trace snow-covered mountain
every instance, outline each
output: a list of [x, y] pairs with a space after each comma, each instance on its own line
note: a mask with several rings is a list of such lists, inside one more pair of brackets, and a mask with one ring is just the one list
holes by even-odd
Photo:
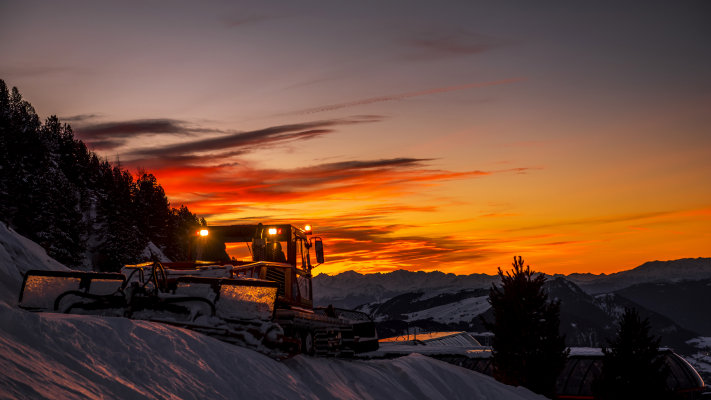
[[[663, 345], [673, 347], [678, 350], [690, 351], [691, 347], [685, 342], [700, 335], [698, 333], [684, 328], [671, 319], [657, 312], [616, 293], [594, 296], [587, 293], [574, 283], [564, 278], [560, 277], [548, 280], [545, 287], [551, 299], [560, 301], [561, 332], [566, 335], [566, 343], [571, 346], [598, 347], [605, 344], [605, 339], [613, 335], [616, 327], [615, 322], [625, 307], [636, 307], [642, 315], [649, 318], [654, 334], [663, 336]], [[488, 289], [477, 289], [448, 293], [440, 293], [433, 294], [423, 291], [402, 294], [381, 303], [372, 303], [359, 307], [360, 310], [371, 314], [377, 322], [379, 334], [383, 337], [400, 335], [408, 329], [417, 328], [424, 331], [443, 330], [462, 330], [480, 332], [486, 330], [480, 318], [492, 321], [493, 315], [488, 302]]]
[[[389, 273], [360, 274], [354, 271], [349, 271], [331, 276], [319, 273], [314, 279], [314, 302], [319, 305], [332, 304], [339, 307], [352, 308], [368, 303], [381, 303], [396, 296], [407, 293], [422, 292], [432, 295], [434, 293], [449, 293], [490, 287], [492, 283], [499, 283], [499, 276], [482, 274], [461, 275], [447, 274], [438, 271], [430, 272], [397, 270]], [[711, 279], [711, 258], [687, 258], [677, 260], [648, 262], [633, 269], [612, 274], [575, 274], [549, 276], [549, 279], [563, 277], [573, 282], [586, 292], [592, 294], [609, 293], [637, 284], [657, 282], [675, 282]]]
[[332, 276], [321, 274], [314, 277], [314, 302], [318, 305], [332, 305], [347, 308], [353, 308], [366, 303], [381, 302], [401, 294], [422, 291], [431, 294], [440, 292], [447, 293], [472, 289], [487, 288], [493, 283], [498, 281], [498, 277], [484, 274], [458, 275], [436, 271], [430, 272], [398, 270], [388, 273], [361, 274], [354, 271], [348, 271]]
[[23, 273], [30, 269], [65, 269], [62, 265], [48, 257], [42, 248], [0, 224], [0, 364], [0, 399], [233, 399], [237, 398], [256, 399], [501, 399], [525, 400], [544, 399], [523, 388], [507, 386], [479, 373], [416, 354], [392, 360], [350, 361], [298, 356], [281, 363], [253, 351], [228, 344], [195, 332], [151, 322], [97, 316], [30, 313], [15, 307]]
[[675, 282], [711, 279], [711, 258], [686, 258], [676, 260], [647, 262], [633, 269], [606, 275], [573, 274], [567, 277], [586, 291], [593, 294], [608, 293], [638, 284], [657, 282]]
[[[551, 296], [561, 301], [561, 331], [566, 335], [569, 346], [601, 346], [614, 332], [616, 317], [627, 307], [635, 307], [645, 316], [650, 318], [654, 334], [662, 336], [664, 344], [686, 353], [694, 350], [686, 341], [701, 336], [711, 336], [711, 320], [707, 317], [711, 300], [711, 258], [699, 258], [649, 262], [631, 270], [608, 275], [574, 274], [567, 276], [548, 276], [547, 287]], [[385, 274], [359, 274], [352, 271], [334, 276], [319, 275], [313, 280], [317, 303], [357, 308], [372, 315], [377, 321], [381, 337], [401, 334], [409, 329], [486, 331], [480, 318], [493, 319], [487, 300], [489, 286], [499, 282], [499, 277], [480, 274], [460, 276], [438, 272], [419, 272], [397, 271]]]
[[[707, 379], [711, 379], [711, 361], [705, 349], [698, 346], [699, 339], [711, 336], [710, 328], [711, 280], [705, 278], [711, 269], [710, 259], [685, 259], [676, 261], [647, 263], [633, 270], [610, 275], [574, 274], [567, 277], [549, 277], [546, 286], [551, 298], [561, 302], [561, 330], [570, 346], [602, 346], [615, 333], [616, 320], [626, 307], [636, 307], [643, 317], [649, 318], [653, 334], [662, 337], [662, 344], [684, 354]], [[450, 274], [398, 271], [396, 273], [363, 275], [352, 272], [331, 277], [320, 275], [318, 290], [332, 289], [333, 297], [320, 301], [359, 300], [371, 300], [357, 308], [375, 317], [380, 337], [398, 336], [408, 332], [462, 330], [481, 333], [486, 330], [480, 318], [493, 321], [493, 313], [487, 301], [489, 288], [492, 282], [498, 282], [498, 277], [475, 275], [472, 280], [465, 276], [455, 277]], [[622, 288], [615, 291], [594, 295], [582, 289], [579, 284], [595, 287]], [[370, 297], [367, 293], [377, 287], [378, 297]], [[321, 289], [326, 284], [333, 284], [331, 288]]]

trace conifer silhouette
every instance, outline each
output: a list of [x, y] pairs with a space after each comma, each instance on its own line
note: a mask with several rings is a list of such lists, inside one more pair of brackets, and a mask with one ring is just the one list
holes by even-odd
[[673, 398], [672, 393], [667, 390], [666, 382], [669, 371], [659, 350], [660, 338], [650, 335], [650, 326], [648, 318], [642, 319], [635, 308], [626, 308], [620, 319], [616, 337], [608, 341], [608, 347], [603, 348], [603, 361], [602, 372], [593, 385], [593, 390], [596, 399], [610, 400], [639, 398], [640, 399], [664, 399]]
[[43, 246], [50, 256], [70, 267], [91, 267], [104, 270], [118, 270], [123, 264], [139, 262], [148, 241], [153, 241], [172, 260], [185, 260], [191, 244], [189, 237], [202, 222], [185, 207], [171, 208], [163, 189], [152, 174], [140, 170], [136, 181], [128, 170], [101, 160], [80, 140], [76, 139], [70, 126], [62, 123], [56, 116], [51, 116], [42, 124], [32, 105], [23, 98], [16, 87], [9, 91], [5, 82], [0, 79], [0, 219], [18, 232]]
[[535, 392], [549, 396], [553, 394], [556, 378], [563, 367], [568, 353], [564, 338], [559, 333], [560, 318], [559, 313], [560, 307], [559, 302], [548, 302], [548, 296], [543, 287], [546, 280], [544, 276], [531, 271], [530, 266], [524, 267], [523, 258], [514, 256], [513, 271], [504, 273], [499, 267], [498, 272], [501, 279], [501, 287], [492, 284], [488, 298], [494, 313], [494, 322], [483, 321], [487, 329], [493, 332], [493, 353], [494, 376], [500, 381], [507, 384], [526, 387]]

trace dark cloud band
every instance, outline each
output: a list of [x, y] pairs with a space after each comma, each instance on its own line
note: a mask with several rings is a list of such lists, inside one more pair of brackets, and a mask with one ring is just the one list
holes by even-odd
[[178, 157], [192, 155], [202, 152], [233, 150], [243, 150], [259, 146], [263, 147], [285, 142], [310, 139], [331, 133], [334, 127], [346, 125], [375, 122], [382, 120], [380, 116], [367, 115], [349, 118], [282, 125], [252, 131], [227, 133], [218, 136], [159, 147], [149, 148], [136, 150], [128, 154], [129, 157], [141, 159], [148, 158]]
[[197, 128], [192, 128], [184, 121], [169, 119], [142, 119], [117, 122], [111, 122], [81, 126], [75, 129], [77, 136], [82, 139], [90, 141], [98, 139], [135, 137], [140, 135], [153, 134], [188, 135], [200, 132], [220, 132], [216, 130], [209, 130]]

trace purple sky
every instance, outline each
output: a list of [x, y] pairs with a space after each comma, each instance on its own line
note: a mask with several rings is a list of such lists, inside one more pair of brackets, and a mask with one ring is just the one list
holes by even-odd
[[[191, 2], [1, 1], [0, 8], [0, 78], [19, 89], [43, 117], [54, 114], [73, 125], [76, 135], [105, 157], [131, 168], [144, 167], [157, 175], [175, 206], [182, 203], [216, 223], [263, 218], [312, 221], [330, 236], [337, 270], [439, 269], [456, 272], [490, 272], [520, 253], [535, 267], [552, 272], [583, 270], [598, 272], [629, 268], [651, 259], [708, 256], [711, 226], [711, 23], [710, 1], [580, 2], [412, 2]], [[408, 262], [398, 259], [397, 249], [408, 249]], [[363, 252], [368, 250], [383, 257], [371, 262]]]

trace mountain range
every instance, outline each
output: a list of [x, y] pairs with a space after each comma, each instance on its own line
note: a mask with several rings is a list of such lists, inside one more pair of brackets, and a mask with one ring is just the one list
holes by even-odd
[[[588, 274], [548, 275], [545, 286], [550, 299], [560, 301], [560, 330], [569, 346], [603, 347], [616, 331], [616, 321], [627, 306], [636, 308], [642, 317], [649, 319], [653, 334], [661, 338], [661, 344], [691, 358], [700, 351], [693, 345], [698, 338], [711, 337], [711, 258], [688, 258], [676, 260], [647, 262], [633, 269], [612, 274]], [[457, 275], [438, 272], [412, 272], [401, 270], [388, 273], [362, 274], [351, 271], [332, 276], [320, 274], [313, 279], [315, 304], [358, 309], [371, 315], [376, 321], [380, 337], [397, 336], [416, 329], [420, 331], [464, 330], [471, 332], [485, 332], [483, 320], [493, 321], [493, 313], [488, 302], [489, 288], [500, 281], [498, 276], [481, 274]], [[703, 351], [699, 355], [707, 361]]]
[[[616, 317], [627, 307], [636, 307], [650, 319], [654, 329], [673, 345], [680, 346], [691, 336], [711, 336], [711, 320], [708, 316], [711, 302], [711, 258], [688, 258], [676, 260], [647, 262], [633, 269], [612, 274], [579, 274], [547, 276], [546, 286], [550, 298], [561, 301], [561, 329], [572, 345], [600, 345], [603, 339], [611, 334]], [[358, 308], [372, 314], [382, 325], [418, 324], [437, 329], [452, 328], [471, 330], [483, 330], [480, 316], [486, 318], [489, 306], [486, 300], [490, 286], [499, 282], [499, 276], [482, 274], [460, 275], [431, 272], [397, 270], [390, 273], [362, 274], [351, 271], [332, 276], [321, 274], [313, 279], [315, 304], [349, 308]]]
[[[375, 301], [382, 302], [401, 294], [420, 291], [430, 293], [448, 293], [474, 289], [488, 288], [493, 284], [499, 282], [499, 276], [483, 274], [457, 275], [449, 273], [398, 270], [388, 273], [361, 274], [354, 271], [348, 271], [335, 275], [319, 274], [313, 278], [315, 304], [324, 305], [332, 304], [341, 307], [354, 307]], [[711, 279], [711, 258], [686, 258], [672, 261], [654, 261], [645, 263], [633, 269], [610, 274], [575, 273], [568, 275], [556, 275], [548, 276], [549, 280], [556, 278], [563, 278], [574, 283], [590, 295], [609, 293], [639, 284], [654, 283], [675, 283]]]

